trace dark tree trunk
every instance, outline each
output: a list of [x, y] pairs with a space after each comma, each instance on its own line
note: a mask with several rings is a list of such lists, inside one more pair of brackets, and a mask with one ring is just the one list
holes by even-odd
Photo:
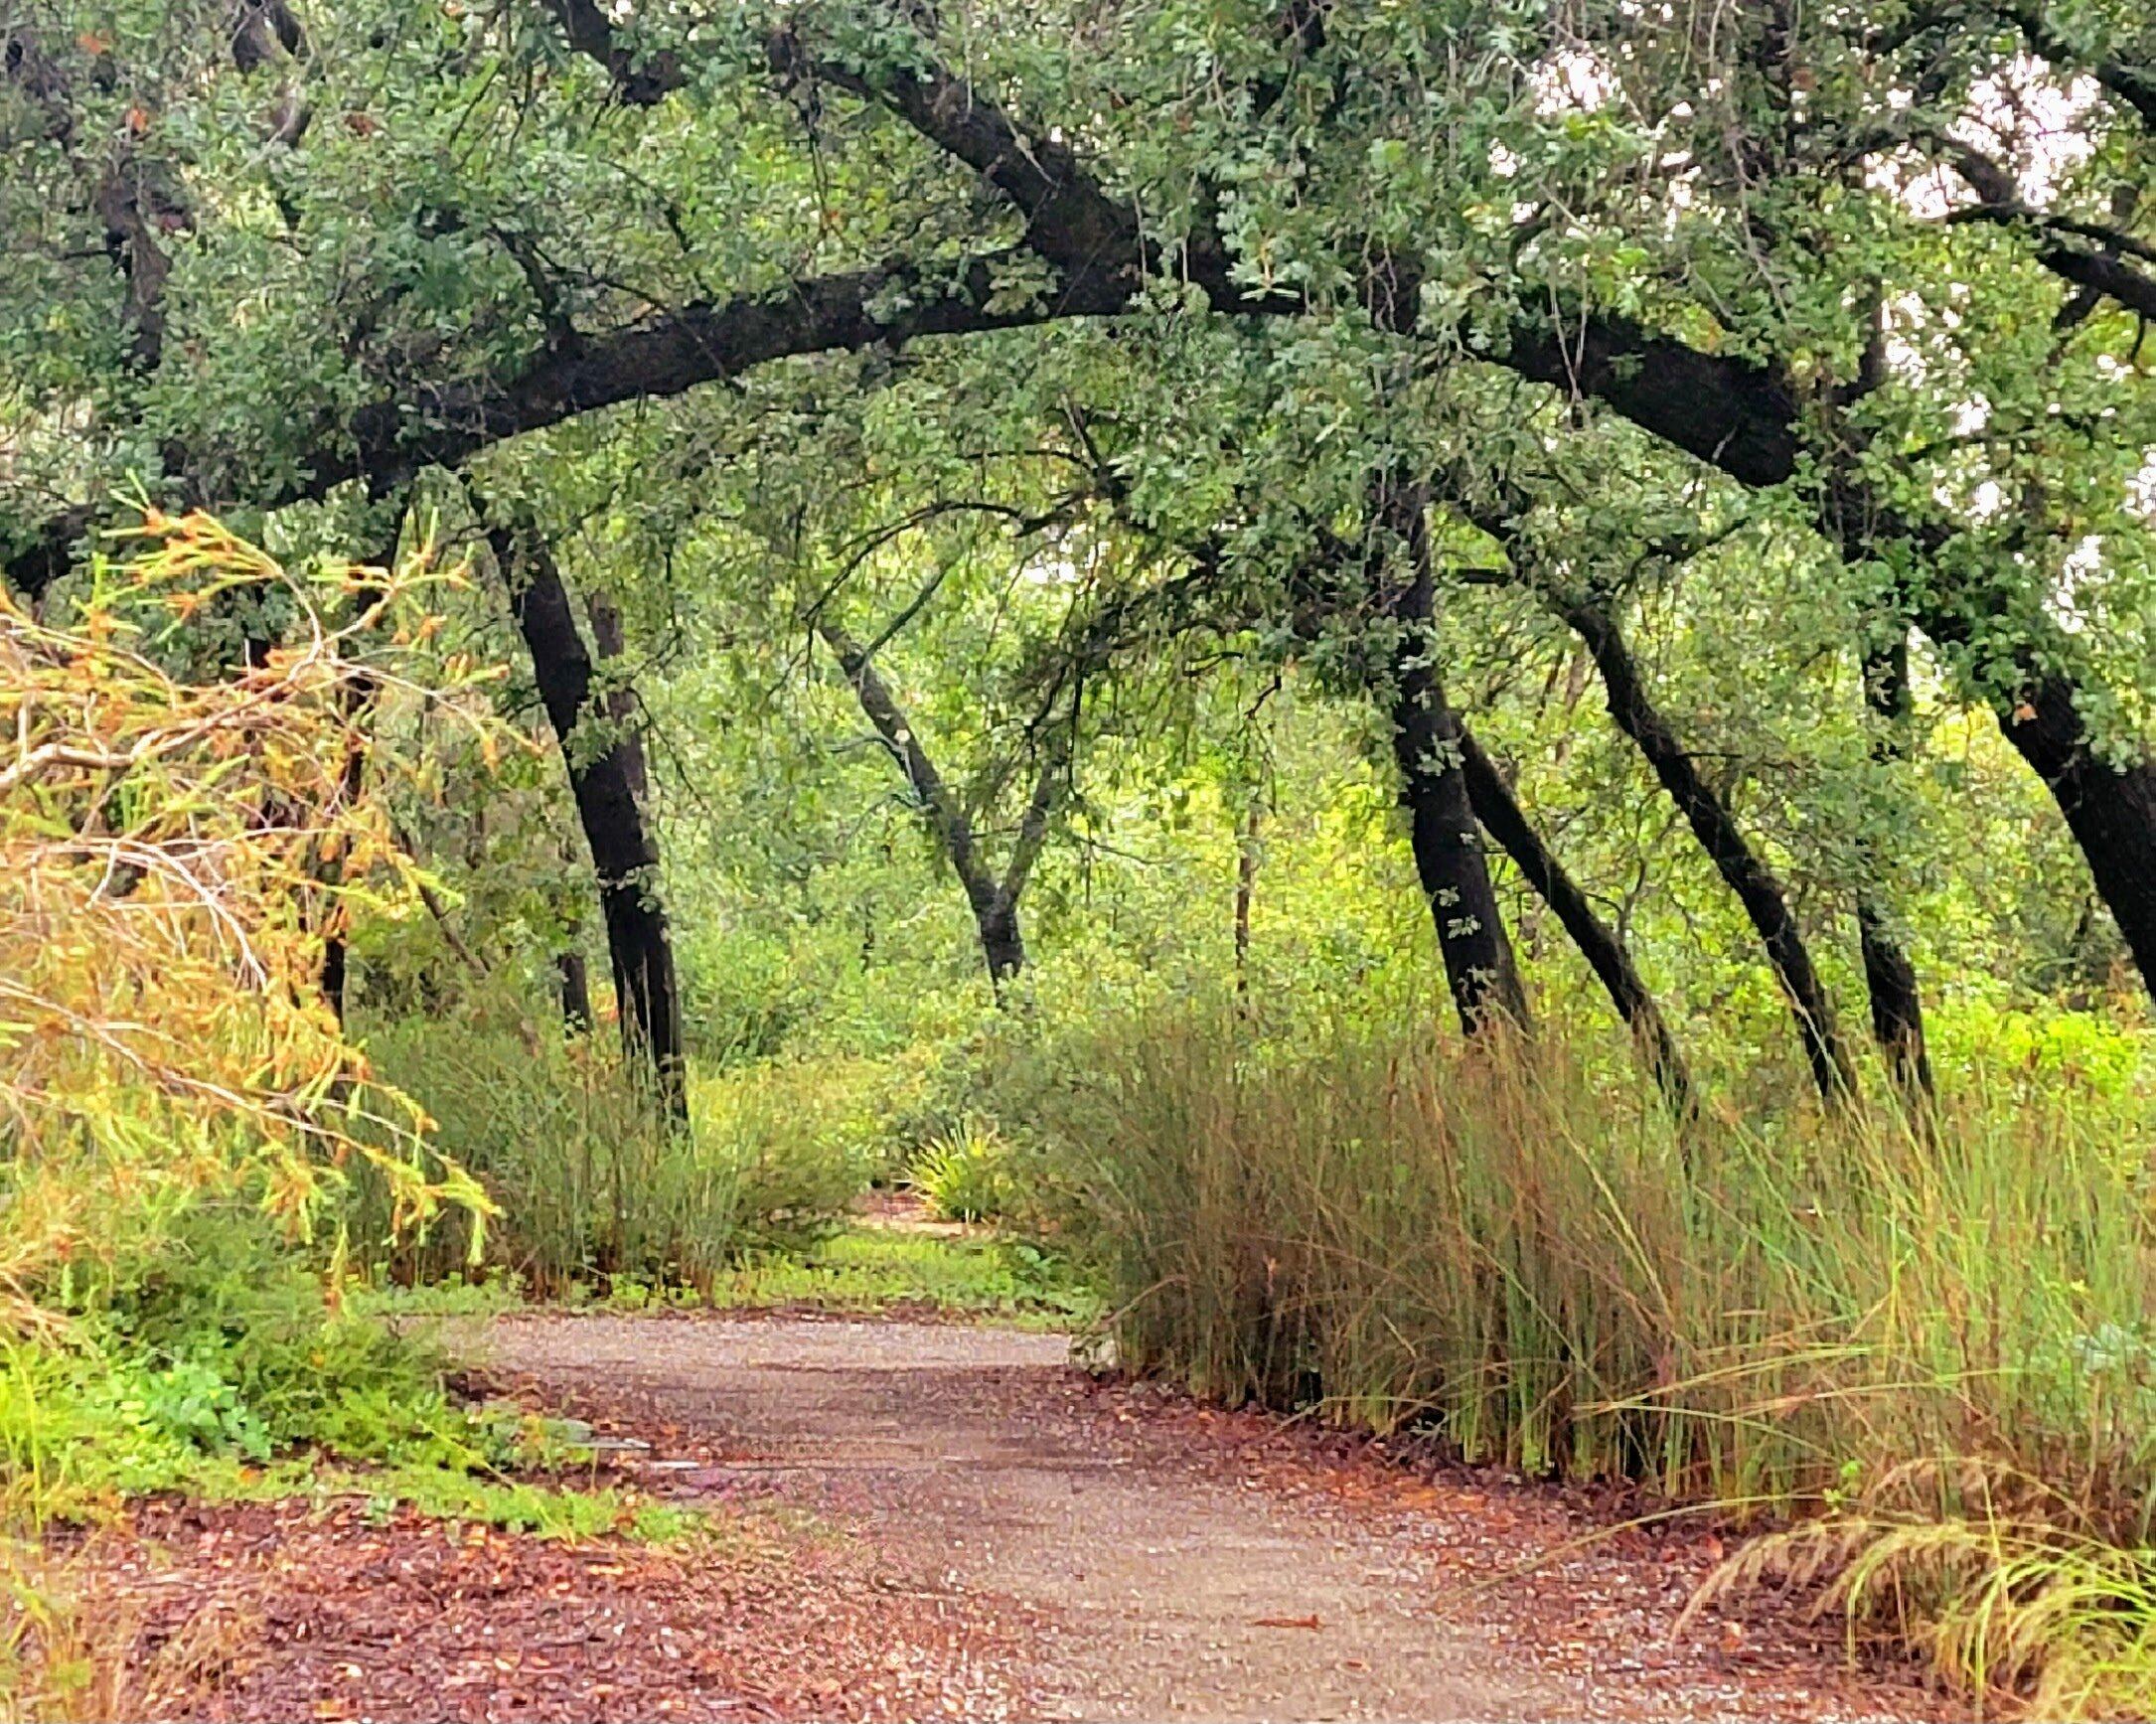
[[349, 971], [348, 943], [342, 930], [333, 932], [326, 940], [321, 965], [321, 986], [324, 997], [339, 1024], [346, 1020]]
[[[369, 748], [363, 727], [372, 706], [375, 689], [371, 680], [348, 685], [342, 705], [347, 730], [345, 758], [340, 776], [340, 793], [347, 803], [358, 800], [364, 789]], [[331, 904], [319, 971], [322, 993], [339, 1024], [346, 1022], [349, 975], [348, 909], [341, 903]]]
[[1260, 855], [1259, 839], [1261, 812], [1258, 798], [1253, 795], [1238, 835], [1236, 880], [1232, 922], [1235, 988], [1239, 1000], [1248, 996], [1248, 964], [1251, 941], [1251, 919]]
[[[1868, 879], [1859, 888], [1857, 916], [1873, 1032], [1894, 1086], [1914, 1115], [1925, 1112], [1933, 1098], [1934, 1084], [1927, 1052], [1921, 993], [1914, 965], [1896, 936], [1882, 902], [1878, 882]], [[1908, 676], [1908, 647], [1906, 635], [1885, 652], [1870, 656], [1863, 667], [1866, 699], [1875, 723], [1874, 758], [1885, 762], [1905, 759], [1911, 704]]]
[[1696, 1114], [1697, 1106], [1686, 1061], [1658, 1006], [1618, 935], [1601, 919], [1590, 900], [1533, 829], [1507, 782], [1470, 732], [1463, 729], [1461, 740], [1466, 782], [1473, 811], [1483, 829], [1505, 850], [1532, 889], [1544, 900], [1591, 966], [1628, 1027], [1674, 1114], [1687, 1121]]
[[1024, 968], [1025, 952], [1015, 904], [1004, 900], [1000, 894], [986, 912], [976, 911], [985, 964], [993, 987], [1000, 996], [1003, 986]]
[[[369, 751], [366, 725], [371, 714], [377, 689], [372, 677], [354, 681], [345, 691], [342, 706], [347, 729], [345, 758], [340, 777], [340, 793], [347, 804], [357, 801], [364, 791]], [[340, 1025], [346, 1021], [349, 973], [348, 911], [342, 903], [332, 905], [323, 948], [320, 975], [323, 995]], [[363, 605], [374, 601], [365, 588], [360, 598]]]
[[[514, 615], [531, 654], [542, 703], [562, 751], [583, 831], [592, 855], [625, 1045], [653, 1065], [665, 1105], [676, 1118], [686, 1117], [683, 1035], [676, 971], [668, 920], [659, 892], [659, 853], [646, 806], [647, 777], [641, 741], [617, 716], [629, 710], [610, 695], [603, 707], [610, 728], [604, 748], [587, 759], [571, 739], [592, 708], [598, 671], [576, 622], [571, 596], [547, 546], [536, 535], [498, 527], [489, 531], [496, 556], [509, 582]], [[603, 638], [609, 628], [603, 609], [593, 621]]]
[[1836, 1025], [1832, 1008], [1779, 880], [1748, 842], [1725, 804], [1703, 777], [1651, 700], [1613, 615], [1600, 602], [1548, 592], [1552, 604], [1588, 646], [1602, 676], [1611, 712], [1618, 727], [1637, 745], [1754, 925], [1792, 1012], [1810, 1072], [1823, 1098], [1836, 1104], [1857, 1095], [1855, 1070]]
[[1524, 1028], [1529, 1020], [1525, 997], [1492, 884], [1463, 770], [1463, 726], [1448, 704], [1435, 666], [1434, 589], [1423, 488], [1388, 474], [1372, 486], [1371, 576], [1397, 629], [1387, 677], [1393, 742], [1418, 877], [1430, 905], [1451, 991], [1464, 1027], [1473, 1034], [1501, 1015]]
[[1025, 967], [1025, 951], [1018, 915], [1018, 901], [1043, 842], [1067, 762], [1067, 733], [1044, 761], [1001, 880], [991, 871], [970, 818], [932, 760], [919, 733], [877, 672], [869, 655], [835, 621], [820, 618], [816, 629], [839, 663], [863, 711], [906, 778], [937, 848], [958, 877], [969, 902], [991, 985], [1001, 999], [1005, 984]]
[[1873, 1032], [1898, 1093], [1914, 1112], [1928, 1107], [1935, 1089], [1925, 1041], [1919, 984], [1912, 960], [1891, 930], [1873, 896], [1861, 896], [1857, 911], [1862, 959], [1868, 989]]
[[2057, 801], [2086, 860], [2098, 893], [2114, 919], [2147, 987], [2156, 993], [2156, 762], [2143, 755], [2125, 769], [2115, 768], [2091, 752], [2071, 682], [2048, 678], [2030, 687], [2018, 708], [1999, 717], [2006, 738], [2040, 775]]
[[589, 1030], [592, 1019], [589, 991], [588, 965], [581, 945], [572, 945], [557, 953], [555, 963], [564, 1027], [570, 1034], [580, 1034]]
[[[364, 793], [370, 748], [368, 728], [379, 688], [372, 674], [362, 674], [346, 687], [341, 707], [346, 729], [346, 754], [340, 778], [340, 793], [348, 806]], [[350, 963], [346, 910], [341, 905], [333, 908], [324, 944], [320, 975], [323, 994], [340, 1025], [346, 1020]], [[397, 501], [378, 565], [385, 569], [394, 568], [404, 524], [405, 502]], [[384, 597], [386, 588], [371, 579], [358, 583], [352, 597], [361, 617]], [[241, 650], [249, 664], [265, 659], [269, 645], [249, 639]]]

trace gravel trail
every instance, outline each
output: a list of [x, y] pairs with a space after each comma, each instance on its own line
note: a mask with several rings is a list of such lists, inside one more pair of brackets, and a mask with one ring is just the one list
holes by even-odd
[[628, 1426], [693, 1438], [700, 1463], [653, 1461], [682, 1469], [683, 1490], [795, 1502], [873, 1551], [881, 1585], [1021, 1628], [1028, 1668], [1000, 1687], [1039, 1718], [1834, 1718], [1942, 1716], [1916, 1690], [1857, 1681], [1816, 1641], [1735, 1621], [1672, 1643], [1674, 1612], [1715, 1552], [1710, 1539], [1592, 1538], [1592, 1508], [1549, 1488], [1467, 1474], [1423, 1477], [1257, 1415], [1212, 1412], [1142, 1390], [1099, 1385], [1072, 1366], [1064, 1337], [997, 1329], [879, 1320], [517, 1315], [494, 1322], [485, 1341], [489, 1362], [582, 1407], [618, 1411]]

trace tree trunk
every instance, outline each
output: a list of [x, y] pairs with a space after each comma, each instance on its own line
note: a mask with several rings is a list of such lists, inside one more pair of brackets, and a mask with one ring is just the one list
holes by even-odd
[[[1424, 489], [1387, 474], [1373, 484], [1370, 572], [1398, 629], [1387, 674], [1394, 748], [1418, 877], [1431, 908], [1449, 983], [1463, 1026], [1471, 1035], [1502, 1015], [1523, 1028], [1530, 1021], [1523, 990], [1495, 895], [1463, 772], [1463, 726], [1448, 704], [1435, 666], [1434, 593]], [[1395, 554], [1405, 556], [1405, 570], [1391, 575]]]
[[2156, 761], [2143, 754], [2123, 770], [2091, 753], [2072, 682], [2056, 677], [2037, 681], [2014, 711], [2001, 713], [1999, 722], [2008, 741], [2041, 776], [2060, 807], [2086, 860], [2098, 893], [2116, 923], [2147, 988], [2156, 995]]
[[990, 872], [971, 820], [933, 762], [919, 734], [861, 647], [835, 620], [819, 619], [816, 630], [838, 661], [864, 713], [906, 777], [938, 849], [959, 879], [970, 905], [990, 982], [1000, 1000], [1005, 984], [1025, 967], [1025, 951], [1018, 916], [1018, 900], [1045, 835], [1068, 745], [1053, 748], [1042, 768], [1001, 880]]
[[[598, 673], [575, 620], [572, 598], [547, 546], [535, 534], [498, 527], [489, 530], [497, 559], [510, 583], [513, 612], [532, 656], [541, 700], [562, 751], [580, 820], [593, 860], [625, 1044], [634, 1056], [650, 1060], [669, 1113], [686, 1119], [683, 1035], [676, 971], [668, 920], [659, 892], [659, 852], [646, 807], [647, 777], [641, 741], [618, 717], [629, 710], [611, 694], [604, 705], [610, 731], [603, 750], [586, 759], [571, 740], [591, 707]], [[603, 607], [594, 617], [594, 632], [604, 637], [609, 628]]]
[[1632, 1034], [1673, 1112], [1684, 1121], [1696, 1116], [1697, 1106], [1686, 1061], [1657, 1004], [1617, 933], [1604, 922], [1577, 883], [1532, 828], [1507, 782], [1470, 732], [1463, 729], [1461, 740], [1466, 782], [1473, 811], [1483, 829], [1507, 852], [1525, 879], [1551, 909], [1597, 975]]
[[1024, 968], [1025, 952], [1015, 904], [999, 895], [987, 913], [977, 912], [979, 932], [986, 966], [994, 990], [1001, 996], [1003, 986]]
[[[364, 790], [368, 752], [363, 726], [372, 706], [375, 691], [372, 678], [349, 683], [340, 702], [347, 729], [345, 757], [340, 774], [340, 793], [348, 804], [357, 800]], [[340, 1026], [346, 1022], [350, 965], [348, 929], [349, 908], [340, 902], [330, 905], [320, 965], [320, 986], [324, 997]]]
[[[1894, 1086], [1913, 1115], [1925, 1114], [1933, 1098], [1934, 1086], [1926, 1045], [1921, 993], [1914, 965], [1893, 931], [1877, 879], [1867, 879], [1859, 887], [1857, 916], [1873, 1032]], [[1865, 694], [1875, 724], [1873, 757], [1884, 763], [1906, 759], [1911, 701], [1908, 678], [1908, 644], [1906, 634], [1887, 651], [1867, 657], [1864, 667]]]
[[1778, 879], [1747, 841], [1724, 802], [1706, 782], [1649, 697], [1615, 618], [1599, 601], [1569, 598], [1544, 588], [1555, 609], [1585, 642], [1602, 675], [1612, 718], [1639, 748], [1755, 927], [1794, 1018], [1811, 1075], [1823, 1099], [1835, 1105], [1858, 1094], [1854, 1067], [1837, 1028], [1831, 1005]]
[[555, 965], [564, 1028], [569, 1034], [580, 1034], [589, 1031], [592, 1019], [589, 990], [588, 965], [580, 944], [572, 944], [556, 954]]
[[1259, 841], [1261, 810], [1258, 794], [1253, 793], [1238, 834], [1236, 879], [1232, 921], [1235, 991], [1239, 1000], [1248, 997], [1248, 964], [1251, 941], [1251, 918], [1260, 855]]
[[[340, 777], [340, 792], [347, 804], [356, 802], [364, 792], [370, 747], [368, 728], [379, 687], [371, 672], [353, 678], [341, 698], [341, 712], [346, 728], [346, 754]], [[320, 975], [322, 992], [340, 1025], [346, 1020], [349, 972], [348, 910], [342, 904], [332, 908], [322, 956]], [[406, 500], [400, 498], [394, 505], [379, 567], [394, 569], [404, 525]], [[352, 594], [357, 614], [363, 615], [383, 598], [385, 589], [378, 581], [362, 580]], [[251, 664], [266, 656], [267, 647], [250, 640], [242, 650]]]

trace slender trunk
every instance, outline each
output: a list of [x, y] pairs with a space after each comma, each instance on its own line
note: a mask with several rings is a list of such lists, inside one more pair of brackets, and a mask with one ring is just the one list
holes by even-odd
[[[348, 684], [342, 704], [347, 727], [346, 753], [340, 776], [340, 794], [348, 804], [357, 800], [364, 790], [368, 752], [363, 726], [373, 703], [374, 687], [371, 679]], [[339, 1024], [346, 1022], [349, 980], [349, 910], [343, 903], [333, 903], [329, 909], [320, 967], [320, 985], [324, 997]]]
[[339, 1024], [346, 1022], [349, 977], [349, 949], [344, 930], [338, 926], [325, 939], [320, 972], [321, 991]]
[[555, 965], [564, 1028], [570, 1035], [588, 1032], [592, 1021], [587, 961], [580, 945], [571, 945], [556, 954]]
[[1505, 850], [1531, 887], [1551, 909], [1597, 975], [1632, 1034], [1673, 1112], [1681, 1119], [1691, 1119], [1698, 1111], [1687, 1063], [1657, 1004], [1618, 934], [1603, 921], [1584, 892], [1528, 822], [1509, 785], [1469, 730], [1462, 732], [1464, 773], [1473, 811], [1483, 829]]
[[1025, 967], [1025, 950], [1018, 915], [1018, 900], [1043, 841], [1065, 759], [1064, 748], [1056, 747], [1043, 766], [1001, 880], [990, 870], [970, 818], [934, 764], [921, 737], [861, 647], [837, 622], [820, 618], [816, 629], [841, 667], [863, 711], [904, 774], [938, 849], [957, 876], [967, 898], [991, 984], [1000, 1000], [1005, 984]]
[[[368, 725], [378, 689], [372, 675], [361, 675], [348, 684], [341, 698], [341, 712], [346, 729], [345, 754], [339, 781], [340, 796], [347, 806], [357, 801], [364, 792], [369, 753]], [[349, 982], [349, 908], [337, 901], [329, 906], [319, 977], [323, 995], [339, 1024], [346, 1022]], [[363, 588], [359, 596], [362, 607], [375, 602], [375, 589]]]
[[[1434, 583], [1427, 527], [1425, 490], [1387, 474], [1372, 487], [1373, 528], [1369, 566], [1398, 630], [1387, 672], [1394, 747], [1418, 877], [1431, 908], [1452, 994], [1464, 1027], [1472, 1034], [1501, 1015], [1523, 1028], [1530, 1021], [1518, 971], [1498, 906], [1463, 769], [1463, 726], [1446, 700], [1435, 659]], [[1406, 557], [1402, 574], [1388, 576], [1389, 549]]]
[[[1923, 1115], [1933, 1098], [1934, 1084], [1926, 1046], [1921, 992], [1914, 965], [1895, 934], [1883, 901], [1876, 867], [1868, 865], [1869, 878], [1859, 887], [1857, 916], [1873, 1032], [1894, 1085], [1913, 1115]], [[1873, 755], [1880, 762], [1899, 762], [1906, 758], [1911, 703], [1908, 675], [1908, 645], [1906, 635], [1884, 652], [1868, 656], [1864, 668], [1865, 695], [1875, 723]]]
[[1258, 797], [1253, 794], [1238, 835], [1236, 882], [1233, 904], [1233, 939], [1235, 990], [1239, 1000], [1248, 997], [1248, 963], [1251, 941], [1251, 915], [1260, 857], [1259, 841], [1261, 809]]
[[[364, 792], [370, 746], [368, 728], [379, 688], [372, 674], [361, 674], [348, 684], [341, 698], [346, 752], [340, 776], [340, 794], [347, 805], [357, 801]], [[348, 911], [342, 904], [331, 907], [319, 976], [323, 994], [340, 1025], [346, 1020], [349, 971]], [[405, 503], [396, 502], [379, 566], [390, 570], [395, 564], [404, 524]], [[385, 587], [368, 578], [357, 585], [352, 595], [357, 612], [363, 615], [383, 598]], [[268, 646], [250, 639], [243, 650], [249, 663], [259, 663]]]
[[1753, 924], [1790, 1008], [1813, 1079], [1823, 1098], [1837, 1104], [1857, 1095], [1856, 1071], [1838, 1029], [1830, 1002], [1779, 880], [1748, 842], [1725, 803], [1706, 782], [1651, 700], [1614, 616], [1601, 603], [1545, 590], [1555, 609], [1586, 643], [1602, 676], [1613, 719], [1641, 751]]
[[[538, 536], [497, 527], [489, 532], [495, 554], [510, 582], [514, 615], [531, 654], [541, 699], [563, 755], [583, 831], [592, 854], [624, 1039], [634, 1055], [651, 1061], [667, 1108], [677, 1119], [687, 1117], [682, 1026], [675, 963], [666, 911], [659, 895], [659, 852], [645, 802], [647, 776], [641, 743], [633, 730], [613, 717], [628, 710], [608, 696], [609, 734], [601, 751], [587, 758], [571, 741], [592, 705], [598, 670], [576, 623], [571, 596], [549, 549]], [[595, 631], [604, 635], [607, 625], [595, 619]]]

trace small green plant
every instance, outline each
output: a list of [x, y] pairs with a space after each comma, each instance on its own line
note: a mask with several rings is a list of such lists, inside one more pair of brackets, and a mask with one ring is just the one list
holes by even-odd
[[991, 1123], [971, 1115], [957, 1127], [938, 1135], [917, 1155], [908, 1174], [909, 1182], [940, 1217], [950, 1221], [974, 1223], [1001, 1221], [1011, 1214], [1018, 1194], [1009, 1150]]
[[566, 1542], [615, 1535], [643, 1543], [666, 1544], [711, 1535], [719, 1524], [705, 1512], [609, 1487], [584, 1489], [502, 1478], [435, 1467], [401, 1465], [375, 1471], [320, 1469], [301, 1482], [277, 1479], [251, 1481], [233, 1493], [254, 1497], [301, 1495], [324, 1501], [338, 1497], [364, 1497], [379, 1519], [402, 1505], [432, 1519], [472, 1522]]
[[287, 1454], [320, 1452], [359, 1460], [469, 1469], [492, 1460], [491, 1443], [448, 1397], [441, 1360], [429, 1347], [334, 1297], [338, 1291], [253, 1208], [219, 1206], [192, 1209], [155, 1249], [117, 1259], [108, 1274], [77, 1279], [61, 1306], [65, 1322], [46, 1333], [0, 1341], [0, 1515], [24, 1530], [54, 1518], [97, 1517], [134, 1493], [196, 1486], [219, 1469], [259, 1467]]

